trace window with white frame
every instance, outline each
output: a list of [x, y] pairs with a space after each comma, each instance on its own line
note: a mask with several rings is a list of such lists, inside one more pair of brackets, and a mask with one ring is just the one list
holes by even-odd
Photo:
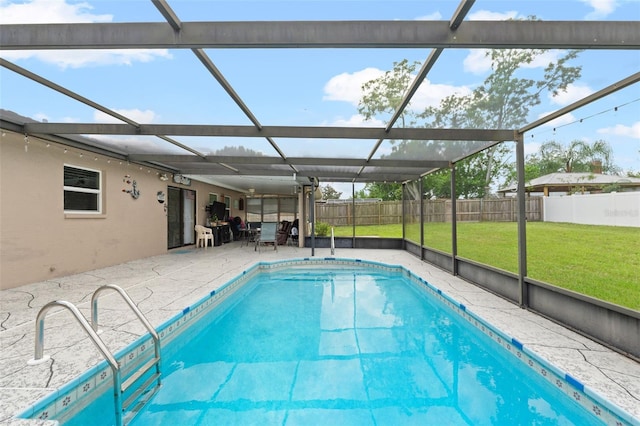
[[64, 209], [65, 213], [102, 213], [102, 173], [101, 171], [68, 165], [64, 165]]

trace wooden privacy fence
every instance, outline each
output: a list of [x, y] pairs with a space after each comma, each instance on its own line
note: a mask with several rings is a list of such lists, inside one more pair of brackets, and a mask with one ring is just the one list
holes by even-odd
[[[402, 223], [402, 201], [384, 201], [380, 202], [355, 203], [355, 215], [353, 211], [353, 203], [349, 202], [339, 203], [316, 203], [316, 220], [327, 223], [333, 226], [346, 226], [353, 225], [355, 219], [355, 225], [375, 225], [398, 224]], [[509, 197], [496, 199], [479, 199], [457, 200], [456, 205], [458, 222], [469, 221], [476, 221], [513, 222], [517, 221], [517, 199]], [[451, 200], [423, 200], [424, 222], [451, 222], [452, 215], [451, 210], [452, 204]], [[527, 221], [543, 221], [543, 197], [527, 197], [525, 201], [526, 207]], [[405, 201], [406, 214], [408, 222], [418, 222], [420, 215], [420, 200], [415, 200]]]

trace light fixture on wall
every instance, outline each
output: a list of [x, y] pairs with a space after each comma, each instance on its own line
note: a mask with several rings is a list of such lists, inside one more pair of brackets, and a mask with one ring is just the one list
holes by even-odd
[[165, 173], [162, 174], [161, 173], [159, 177], [161, 181], [168, 181], [169, 179], [168, 175]]

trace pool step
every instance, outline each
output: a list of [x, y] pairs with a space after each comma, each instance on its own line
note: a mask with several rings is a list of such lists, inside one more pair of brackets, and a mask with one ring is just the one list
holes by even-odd
[[125, 392], [131, 388], [136, 384], [151, 370], [155, 368], [154, 373], [145, 378], [144, 382], [138, 384], [128, 397], [122, 403], [122, 408], [124, 423], [126, 425], [153, 396], [159, 388], [161, 383], [160, 358], [152, 357], [123, 382], [120, 389], [120, 393], [124, 396]]
[[123, 393], [127, 390], [143, 375], [153, 367], [159, 363], [160, 359], [158, 358], [152, 358], [143, 365], [127, 379], [122, 383], [121, 388], [121, 392]]
[[[155, 373], [146, 380], [144, 384], [135, 391], [123, 404], [123, 424], [127, 426], [131, 421], [138, 413], [151, 399], [160, 388], [160, 373]], [[150, 388], [148, 387], [155, 381], [159, 383], [157, 385]]]

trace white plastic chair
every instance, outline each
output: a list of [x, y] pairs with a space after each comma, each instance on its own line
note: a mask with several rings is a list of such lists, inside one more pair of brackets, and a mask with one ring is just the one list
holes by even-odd
[[197, 242], [196, 246], [198, 249], [201, 245], [206, 249], [208, 246], [208, 242], [210, 239], [212, 247], [214, 244], [214, 239], [212, 229], [205, 227], [201, 225], [195, 225], [194, 228], [197, 234]]
[[297, 227], [292, 227], [289, 234], [287, 242], [289, 246], [298, 246], [299, 236]]

